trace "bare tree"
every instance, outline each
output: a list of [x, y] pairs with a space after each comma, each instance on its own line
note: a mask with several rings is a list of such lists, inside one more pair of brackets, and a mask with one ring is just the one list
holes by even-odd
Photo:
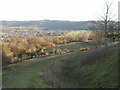
[[103, 12], [103, 16], [100, 17], [102, 18], [100, 22], [101, 32], [104, 33], [105, 42], [106, 46], [108, 44], [108, 40], [109, 40], [113, 39], [108, 37], [109, 36], [108, 33], [110, 34], [113, 30], [116, 30], [117, 26], [116, 28], [117, 22], [115, 20], [115, 15], [113, 15], [112, 10], [113, 0], [111, 2], [107, 0], [104, 0], [105, 4], [105, 11]]
[[109, 3], [106, 1], [105, 0], [106, 8], [106, 9], [103, 16], [102, 17], [101, 24], [102, 22], [102, 28], [104, 31], [105, 37], [107, 37], [108, 29], [108, 24], [111, 20], [110, 19], [111, 12], [110, 11], [112, 3], [113, 2]]
[[117, 24], [114, 19], [115, 17], [112, 12], [112, 7], [113, 1], [109, 2], [111, 1], [105, 0], [104, 0], [105, 4], [105, 8], [103, 12], [101, 13], [103, 13], [102, 17], [101, 15], [99, 19], [101, 19], [96, 22], [95, 23], [93, 27], [89, 27], [92, 28], [93, 32], [98, 35], [93, 35], [94, 37], [94, 42], [96, 42], [97, 47], [99, 43], [100, 44], [104, 44], [103, 43], [107, 45], [108, 41], [108, 36], [109, 32], [113, 31], [114, 30], [115, 30]]

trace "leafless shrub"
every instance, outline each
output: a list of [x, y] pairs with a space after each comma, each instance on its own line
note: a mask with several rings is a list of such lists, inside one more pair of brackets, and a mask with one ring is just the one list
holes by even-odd
[[62, 62], [57, 62], [59, 63], [56, 63], [52, 65], [51, 66], [48, 70], [43, 73], [43, 75], [42, 75], [45, 80], [52, 83], [55, 87], [68, 88], [75, 88], [75, 85], [71, 82], [70, 81], [68, 78], [68, 72], [67, 72], [69, 68], [70, 67], [66, 66], [68, 65]]

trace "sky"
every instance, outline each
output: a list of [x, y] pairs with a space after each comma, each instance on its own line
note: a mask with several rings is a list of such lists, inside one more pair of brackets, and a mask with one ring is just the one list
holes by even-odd
[[[1, 13], [0, 16], [0, 20], [5, 20], [10, 21], [14, 20], [21, 21], [28, 20], [26, 21], [33, 20], [42, 20], [46, 19], [53, 20], [61, 20], [78, 21], [82, 21], [95, 20], [100, 19], [101, 15], [102, 16], [105, 9], [105, 4], [104, 0], [0, 0], [0, 9]], [[113, 1], [112, 7], [112, 12], [116, 17], [117, 19], [118, 5], [118, 1], [120, 1], [120, 0], [106, 0], [110, 2]]]

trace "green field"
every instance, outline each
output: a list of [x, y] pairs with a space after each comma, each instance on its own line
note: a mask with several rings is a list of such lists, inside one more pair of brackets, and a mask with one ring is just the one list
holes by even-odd
[[89, 30], [78, 30], [76, 31], [72, 31], [66, 34], [66, 36], [73, 36], [79, 34], [86, 33], [91, 34], [93, 32]]
[[6, 33], [0, 32], [1, 36], [3, 34], [8, 34]]
[[[12, 88], [54, 88], [59, 86], [56, 86], [51, 82], [46, 81], [42, 76], [43, 72], [48, 71], [51, 66], [65, 61], [68, 60], [68, 65], [70, 68], [70, 70], [66, 70], [67, 74], [68, 72], [68, 77], [66, 77], [76, 85], [76, 87], [117, 87], [117, 82], [115, 77], [117, 76], [117, 54], [115, 53], [109, 57], [105, 57], [104, 60], [99, 62], [95, 64], [85, 66], [80, 69], [80, 71], [76, 72], [76, 70], [74, 67], [74, 65], [78, 65], [77, 64], [80, 60], [81, 56], [92, 51], [95, 48], [93, 44], [91, 43], [69, 43], [71, 44], [67, 44], [50, 48], [49, 48], [45, 51], [49, 51], [53, 49], [63, 49], [65, 48], [73, 51], [73, 52], [60, 55], [51, 56], [45, 57], [37, 58], [26, 60], [22, 62], [14, 64], [12, 64], [4, 68], [3, 73], [3, 87]], [[89, 47], [93, 49], [91, 50], [81, 52], [78, 50], [82, 47]], [[69, 62], [70, 59], [70, 64]], [[81, 81], [76, 81], [79, 80]]]

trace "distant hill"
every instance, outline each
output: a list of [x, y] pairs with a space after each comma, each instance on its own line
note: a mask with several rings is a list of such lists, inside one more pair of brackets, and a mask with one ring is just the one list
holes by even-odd
[[[97, 24], [102, 23], [99, 21], [69, 21], [55, 20], [39, 20], [35, 21], [0, 21], [0, 24], [4, 25], [2, 26], [15, 27], [21, 26], [24, 27], [32, 27], [30, 26], [35, 27], [39, 27], [43, 29], [44, 30], [92, 30], [96, 28], [98, 29]], [[117, 22], [114, 23], [117, 25]]]
[[94, 21], [81, 21], [77, 22], [71, 21], [67, 21], [53, 20], [38, 20], [40, 21], [0, 21], [0, 24], [2, 22], [2, 25], [7, 26], [14, 27], [18, 26], [22, 26], [26, 27], [27, 25], [27, 27], [31, 26], [40, 27], [44, 29], [45, 30], [89, 30], [89, 27], [93, 27], [94, 26], [96, 22]]

